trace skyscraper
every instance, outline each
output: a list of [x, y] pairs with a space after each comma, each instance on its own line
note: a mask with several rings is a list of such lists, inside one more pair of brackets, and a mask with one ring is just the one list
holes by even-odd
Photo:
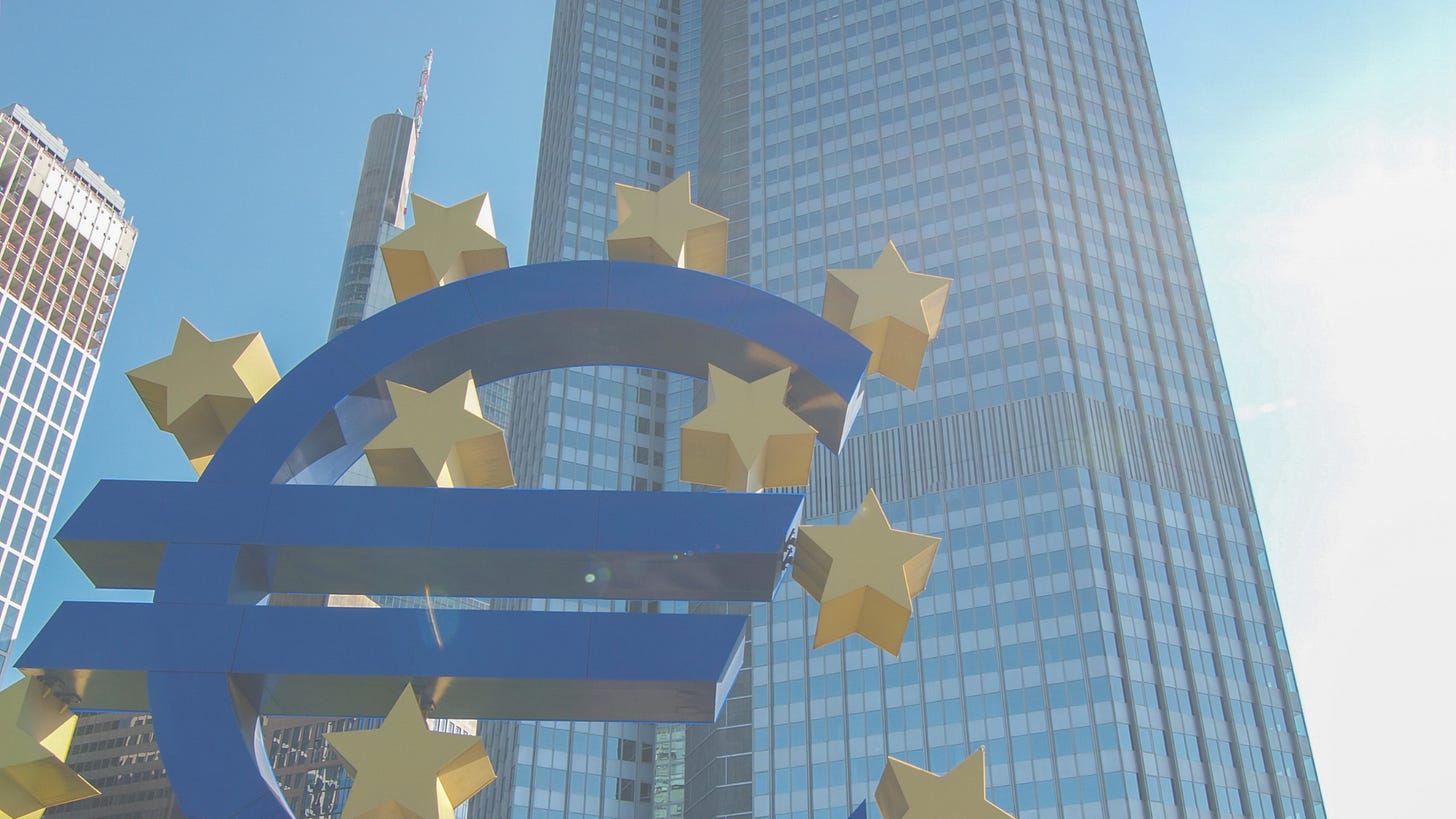
[[397, 111], [380, 115], [371, 123], [342, 264], [329, 333], [330, 338], [394, 302], [378, 247], [403, 230], [418, 137], [417, 122], [411, 117]]
[[[817, 458], [806, 514], [814, 522], [844, 522], [868, 488], [876, 488], [894, 525], [944, 537], [933, 575], [898, 659], [857, 640], [811, 651], [814, 608], [794, 586], [754, 611], [748, 665], [718, 727], [682, 731], [618, 725], [524, 724], [503, 770], [500, 815], [839, 818], [872, 792], [887, 753], [942, 773], [985, 744], [991, 798], [1020, 817], [1325, 816], [1234, 418], [1136, 4], [1131, 0], [802, 0], [559, 0], [552, 44], [530, 260], [602, 257], [613, 216], [612, 182], [655, 187], [691, 169], [698, 202], [731, 217], [727, 273], [817, 310], [827, 268], [867, 267], [891, 239], [913, 269], [955, 280], [944, 324], [913, 391], [872, 378], [857, 435], [841, 455]], [[692, 385], [653, 372], [602, 368], [548, 373], [523, 382], [515, 396], [513, 455], [522, 481], [563, 488], [676, 488], [676, 428], [695, 405]]]
[[14, 103], [0, 110], [0, 301], [0, 670], [4, 670], [44, 545], [49, 537], [51, 519], [93, 384], [104, 340], [136, 239], [136, 229], [124, 216], [124, 198], [81, 158], [67, 158], [67, 147], [24, 107]]

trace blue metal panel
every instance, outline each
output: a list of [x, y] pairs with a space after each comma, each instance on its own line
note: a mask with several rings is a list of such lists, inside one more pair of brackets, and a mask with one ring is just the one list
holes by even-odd
[[[228, 484], [102, 481], [80, 505], [57, 538], [97, 586], [158, 589], [159, 599], [216, 602], [223, 592], [233, 602], [251, 602], [270, 592], [416, 595], [428, 590], [456, 596], [690, 600], [770, 600], [783, 571], [782, 550], [798, 520], [803, 497], [792, 494], [690, 493], [300, 486], [242, 487]], [[187, 543], [175, 543], [162, 561], [172, 511], [196, 507], [225, 509], [215, 516], [184, 514]], [[163, 564], [178, 575], [172, 582], [158, 576]]]
[[[258, 510], [264, 517], [264, 532], [257, 541], [238, 541], [263, 545], [329, 545], [378, 547], [382, 549], [423, 546], [431, 530], [437, 489], [420, 487], [372, 487], [288, 486], [271, 486], [265, 509]], [[478, 527], [487, 527], [496, 508], [489, 508], [476, 523]], [[186, 493], [186, 483], [171, 486]], [[223, 534], [220, 541], [228, 542], [227, 534]]]
[[[629, 493], [543, 490], [452, 490], [432, 490], [435, 499], [434, 518], [426, 542], [431, 546], [445, 548], [467, 548], [477, 544], [486, 549], [578, 549], [584, 551], [598, 549], [598, 524], [601, 502], [608, 495], [624, 495]], [[636, 533], [643, 544], [661, 543], [661, 539], [639, 527]]]
[[[664, 615], [471, 610], [442, 611], [443, 624], [428, 610], [69, 602], [42, 628], [20, 662], [82, 699], [81, 709], [146, 710], [149, 704], [138, 681], [145, 671], [203, 672], [257, 681], [260, 712], [267, 714], [384, 716], [405, 680], [439, 693], [435, 716], [471, 718], [712, 722], [716, 714], [719, 687], [727, 684], [738, 654], [748, 618], [728, 615]], [[93, 691], [97, 679], [109, 683]]]
[[[548, 313], [564, 310], [597, 310], [608, 304], [609, 274], [615, 270], [616, 263], [604, 261], [585, 262], [567, 261], [536, 264], [509, 270], [530, 272], [523, 276], [495, 276], [507, 270], [466, 278], [461, 287], [477, 307], [477, 322], [482, 324], [536, 313]], [[671, 309], [662, 304], [658, 309]]]
[[[388, 675], [398, 677], [518, 677], [541, 680], [587, 680], [590, 676], [586, 656], [594, 628], [600, 628], [602, 619], [629, 617], [623, 614], [472, 610], [459, 611], [456, 632], [451, 641], [434, 641], [429, 611], [418, 609], [382, 609], [315, 607], [258, 607], [248, 613], [232, 670], [244, 673], [331, 675]], [[393, 703], [386, 699], [373, 710], [328, 712], [382, 717]], [[319, 634], [329, 634], [328, 640], [317, 640]]]
[[849, 819], [867, 819], [867, 801], [862, 801], [860, 804], [850, 816]]
[[[155, 672], [148, 675], [147, 685], [151, 701], [167, 705], [154, 710], [153, 721], [158, 746], [164, 750], [169, 783], [188, 816], [269, 819], [293, 817], [272, 774], [254, 703], [224, 675], [206, 673]], [[170, 753], [167, 749], [193, 749], [193, 753]], [[218, 701], [231, 703], [228, 709], [216, 708]], [[265, 778], [258, 771], [270, 771]]]
[[[765, 493], [689, 492], [683, 493], [640, 492], [603, 492], [598, 535], [598, 548], [605, 551], [660, 551], [657, 538], [666, 538], [669, 547], [684, 555], [723, 554], [763, 554], [773, 541], [782, 546], [798, 521], [803, 499], [801, 495], [786, 493]], [[661, 529], [657, 537], [643, 537], [651, 529]]]
[[[247, 611], [256, 607], [211, 605], [69, 602], [60, 605], [21, 657], [24, 668], [40, 670], [58, 679], [66, 679], [70, 669], [113, 671], [182, 671], [213, 672], [229, 670]], [[83, 674], [78, 676], [82, 683], [71, 690], [89, 700]], [[135, 703], [135, 710], [145, 710], [146, 703]]]
[[[649, 681], [661, 679], [698, 680], [721, 674], [729, 658], [720, 651], [725, 644], [735, 646], [748, 618], [730, 615], [631, 615], [600, 617], [594, 621], [588, 666], [593, 678]], [[665, 648], [695, 646], [693, 651], [665, 650]], [[653, 621], [650, 631], [643, 629], [644, 618]], [[646, 646], [629, 647], [637, 642], [647, 642]]]
[[154, 603], [213, 603], [218, 601], [249, 605], [257, 603], [266, 595], [269, 582], [271, 555], [242, 546], [217, 543], [170, 543], [158, 565]]
[[[72, 537], [71, 532], [85, 532], [78, 539], [130, 540], [139, 542], [162, 543], [179, 541], [244, 543], [257, 542], [262, 533], [263, 519], [260, 513], [266, 506], [271, 487], [264, 483], [218, 485], [206, 483], [102, 480], [86, 497], [56, 534], [57, 539]], [[186, 497], [164, 495], [159, 486], [188, 486]]]
[[[671, 313], [678, 318], [715, 326], [728, 325], [742, 312], [750, 294], [757, 292], [735, 280], [719, 276], [704, 278], [697, 276], [656, 275], [659, 270], [674, 270], [633, 262], [616, 261], [608, 263], [612, 272], [606, 306], [610, 309], [656, 314], [665, 303], [675, 305]], [[759, 343], [765, 343], [763, 337], [752, 339]]]

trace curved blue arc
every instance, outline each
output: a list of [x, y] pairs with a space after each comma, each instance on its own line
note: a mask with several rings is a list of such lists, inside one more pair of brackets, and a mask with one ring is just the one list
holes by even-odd
[[227, 438], [200, 480], [255, 483], [285, 481], [335, 450], [346, 450], [339, 463], [356, 459], [363, 442], [390, 420], [387, 413], [362, 411], [354, 417], [337, 417], [335, 411], [347, 398], [381, 399], [386, 379], [429, 390], [469, 370], [478, 384], [559, 367], [611, 364], [671, 371], [703, 378], [711, 363], [741, 378], [754, 379], [785, 367], [792, 368], [787, 404], [818, 430], [820, 440], [837, 453], [859, 409], [870, 351], [843, 330], [789, 302], [745, 284], [703, 272], [637, 262], [582, 261], [531, 265], [479, 275], [415, 296], [346, 331], [315, 352], [278, 382]]
[[[635, 262], [586, 261], [531, 265], [483, 274], [412, 297], [336, 337], [284, 376], [228, 436], [199, 481], [259, 485], [284, 481], [339, 449], [348, 461], [359, 436], [350, 423], [381, 427], [388, 419], [368, 409], [369, 399], [383, 396], [385, 378], [429, 390], [470, 369], [479, 384], [545, 369], [598, 364], [635, 366], [705, 377], [710, 363], [743, 378], [757, 378], [787, 366], [793, 369], [786, 403], [819, 431], [820, 440], [837, 453], [860, 407], [870, 352], [845, 332], [793, 304], [739, 282], [701, 272]], [[258, 726], [259, 693], [243, 691], [223, 673], [148, 672], [148, 685], [159, 744], [177, 751], [165, 759], [188, 815], [292, 819], [263, 749]], [[234, 550], [192, 551], [168, 547], [158, 574], [157, 601], [247, 602], [245, 569]], [[365, 399], [360, 418], [341, 418], [334, 410], [353, 395]], [[229, 733], [217, 755], [197, 750], [217, 747], [217, 730]]]

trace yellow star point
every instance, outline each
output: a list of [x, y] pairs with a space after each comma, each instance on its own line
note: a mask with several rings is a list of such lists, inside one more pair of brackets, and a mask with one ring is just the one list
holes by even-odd
[[827, 271], [823, 313], [825, 319], [849, 332], [872, 351], [868, 373], [880, 373], [908, 389], [916, 386], [927, 346], [938, 335], [952, 279], [910, 272], [893, 243], [889, 241], [874, 266], [868, 269], [831, 269]]
[[682, 425], [680, 472], [683, 480], [737, 491], [756, 492], [768, 487], [801, 486], [808, 482], [816, 431], [785, 405], [790, 371], [786, 368], [749, 383], [710, 364], [708, 406]]
[[885, 819], [945, 819], [952, 816], [961, 819], [1015, 819], [986, 798], [984, 749], [980, 749], [942, 777], [892, 757], [888, 761], [875, 792], [875, 801]]
[[792, 576], [820, 605], [814, 645], [815, 649], [857, 632], [885, 651], [898, 657], [913, 609], [913, 598], [925, 590], [940, 538], [892, 529], [874, 491], [869, 491], [848, 526], [812, 525], [800, 528]]
[[480, 738], [429, 731], [411, 686], [406, 687], [378, 729], [328, 733], [324, 735], [355, 779], [343, 809], [343, 819], [451, 819], [455, 808], [492, 782], [497, 777]]
[[726, 250], [728, 218], [691, 202], [690, 173], [685, 173], [656, 192], [620, 183], [616, 184], [618, 225], [607, 239], [609, 258], [642, 261], [690, 268], [722, 275], [726, 272]]
[[510, 487], [515, 483], [502, 428], [483, 417], [472, 373], [466, 372], [430, 393], [393, 382], [386, 383], [397, 417], [366, 445], [365, 454], [378, 484], [403, 486], [474, 487]]
[[411, 195], [414, 225], [380, 246], [396, 302], [424, 291], [477, 274], [508, 267], [507, 247], [496, 238], [489, 194], [481, 194], [452, 206], [444, 206], [418, 195]]
[[182, 318], [170, 355], [126, 372], [131, 384], [159, 428], [174, 435], [197, 472], [203, 472], [219, 445], [247, 411], [279, 380], [278, 372], [259, 332], [212, 341]]
[[45, 809], [98, 795], [99, 791], [64, 763], [78, 719], [35, 678], [25, 678], [0, 692], [0, 819], [39, 819]]

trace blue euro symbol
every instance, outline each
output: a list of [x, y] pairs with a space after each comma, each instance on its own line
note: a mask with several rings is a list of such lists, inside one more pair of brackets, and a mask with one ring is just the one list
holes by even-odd
[[259, 606], [270, 592], [416, 594], [428, 587], [454, 596], [737, 601], [770, 600], [784, 571], [784, 550], [801, 513], [803, 497], [789, 494], [606, 492], [333, 486], [389, 419], [385, 380], [431, 390], [468, 370], [480, 384], [543, 370], [582, 365], [625, 365], [706, 377], [710, 363], [746, 380], [791, 368], [787, 404], [837, 453], [859, 409], [870, 352], [845, 332], [793, 304], [734, 280], [696, 271], [634, 262], [587, 261], [528, 265], [475, 276], [408, 299], [336, 337], [284, 376], [237, 425], [196, 483], [104, 481], [93, 490], [57, 536], [97, 587], [155, 589], [153, 604], [65, 603], [17, 663], [83, 710], [152, 711], [157, 741], [178, 800], [188, 815], [208, 817], [291, 817], [267, 758], [260, 715], [383, 716], [407, 679], [434, 704], [435, 717], [712, 722], [741, 666], [746, 617], [502, 611], [458, 611], [449, 642], [433, 640], [427, 611]]

